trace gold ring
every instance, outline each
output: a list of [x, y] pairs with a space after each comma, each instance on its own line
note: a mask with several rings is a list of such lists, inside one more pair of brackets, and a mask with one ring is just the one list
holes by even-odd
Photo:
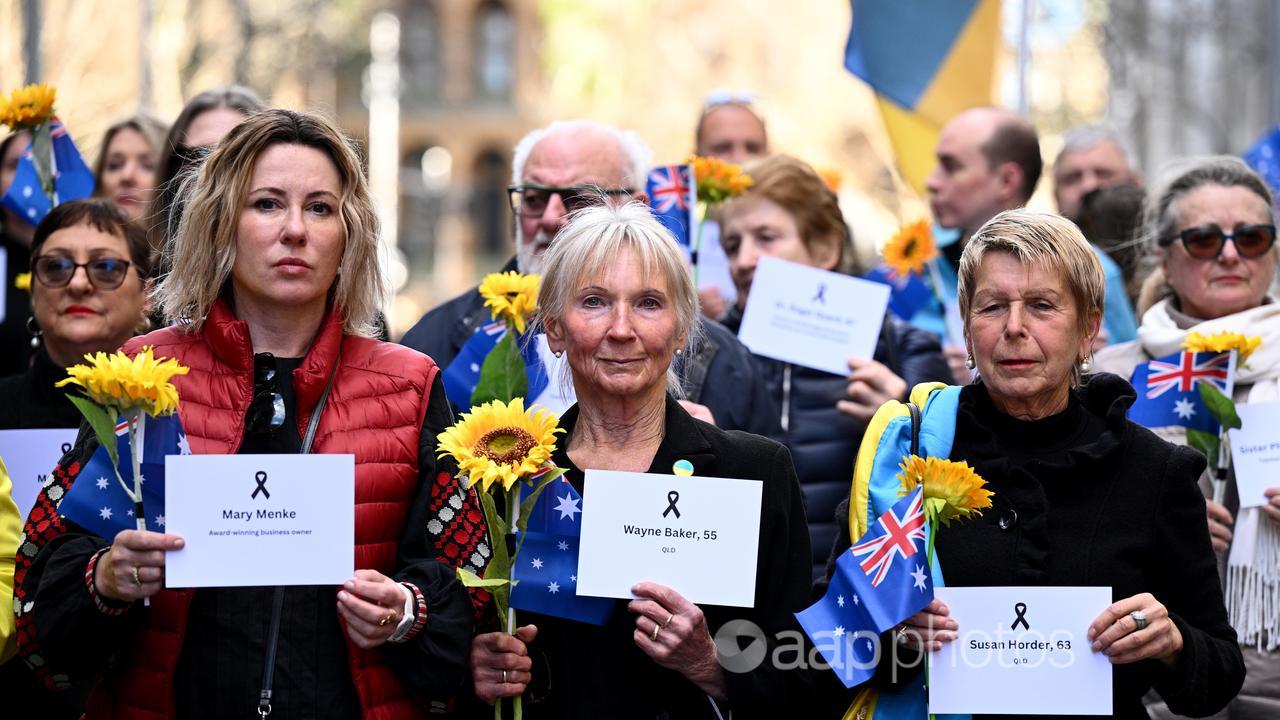
[[658, 638], [662, 626], [655, 623], [655, 627], [651, 635], [651, 640], [656, 642]]
[[664, 628], [668, 626], [674, 617], [674, 613], [671, 613], [665, 622], [664, 622], [660, 625]]
[[396, 613], [393, 611], [389, 611], [387, 615], [382, 618], [381, 619], [378, 624], [380, 627], [384, 627], [393, 623], [396, 619]]
[[132, 580], [135, 585], [141, 585], [139, 574], [139, 568], [136, 566], [132, 566]]

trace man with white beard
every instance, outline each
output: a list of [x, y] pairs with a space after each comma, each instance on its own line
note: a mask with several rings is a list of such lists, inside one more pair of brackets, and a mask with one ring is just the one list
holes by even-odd
[[[540, 274], [543, 255], [573, 211], [597, 202], [649, 201], [643, 189], [653, 153], [635, 134], [592, 121], [559, 121], [526, 135], [514, 148], [511, 199], [516, 218], [516, 255], [501, 269]], [[675, 362], [687, 399], [681, 402], [696, 417], [725, 428], [779, 437], [778, 414], [745, 347], [722, 324], [702, 319], [702, 342]], [[476, 287], [428, 312], [399, 342], [431, 356], [442, 369], [448, 367], [465, 343], [492, 318]]]

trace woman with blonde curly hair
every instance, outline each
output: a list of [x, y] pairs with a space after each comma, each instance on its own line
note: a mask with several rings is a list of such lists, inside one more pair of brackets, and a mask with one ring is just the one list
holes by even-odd
[[269, 109], [233, 128], [184, 188], [186, 211], [169, 253], [172, 270], [157, 289], [156, 300], [173, 326], [127, 343], [124, 351], [134, 354], [147, 344], [191, 369], [175, 381], [181, 397], [180, 415], [193, 454], [335, 453], [355, 456], [355, 574], [340, 587], [174, 589], [165, 585], [165, 552], [183, 548], [183, 538], [167, 533], [127, 530], [103, 539], [56, 516], [56, 504], [94, 448], [88, 432], [55, 473], [57, 482], [43, 493], [26, 529], [26, 552], [18, 570], [23, 652], [30, 663], [55, 674], [89, 673], [99, 676], [86, 717], [215, 718], [273, 712], [285, 717], [416, 718], [428, 700], [447, 701], [463, 684], [474, 608], [453, 567], [486, 556], [478, 507], [435, 457], [436, 437], [452, 420], [436, 366], [426, 355], [369, 338], [369, 327], [386, 293], [377, 261], [377, 224], [359, 159], [349, 142], [328, 122], [311, 114]]

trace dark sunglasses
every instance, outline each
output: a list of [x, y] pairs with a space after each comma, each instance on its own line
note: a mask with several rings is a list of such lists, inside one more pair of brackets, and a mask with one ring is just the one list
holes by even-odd
[[283, 397], [279, 390], [278, 372], [274, 364], [274, 357], [269, 353], [255, 354], [254, 379], [254, 397], [250, 404], [246, 417], [246, 430], [251, 434], [264, 434], [272, 432], [282, 426], [285, 420], [285, 406]]
[[586, 208], [602, 204], [606, 198], [631, 196], [631, 189], [606, 189], [592, 185], [584, 185], [564, 187], [541, 186], [534, 184], [517, 184], [508, 187], [513, 212], [524, 217], [540, 217], [544, 214], [552, 196], [558, 195], [567, 212], [571, 213]]
[[1228, 240], [1234, 242], [1237, 254], [1243, 258], [1257, 258], [1267, 253], [1273, 247], [1276, 237], [1276, 227], [1272, 225], [1241, 225], [1233, 232], [1229, 233], [1213, 225], [1197, 227], [1183, 230], [1175, 236], [1163, 239], [1160, 244], [1166, 246], [1180, 239], [1188, 254], [1193, 258], [1205, 260], [1219, 258]]
[[87, 276], [92, 284], [99, 289], [116, 289], [123, 283], [131, 263], [120, 258], [106, 257], [95, 258], [87, 263], [77, 263], [69, 257], [58, 255], [42, 255], [35, 258], [33, 268], [36, 279], [43, 285], [50, 288], [61, 288], [68, 285], [79, 268], [85, 268]]

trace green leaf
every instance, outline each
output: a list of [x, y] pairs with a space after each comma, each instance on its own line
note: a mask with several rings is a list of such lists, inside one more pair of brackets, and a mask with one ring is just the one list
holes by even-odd
[[509, 402], [516, 397], [523, 397], [527, 392], [528, 383], [526, 370], [516, 342], [516, 334], [509, 326], [507, 332], [485, 359], [471, 401], [473, 407], [495, 400]]
[[1201, 396], [1210, 412], [1226, 430], [1240, 428], [1242, 424], [1232, 400], [1228, 398], [1211, 383], [1200, 381], [1199, 386]]
[[106, 449], [113, 467], [117, 466], [119, 462], [115, 430], [116, 420], [114, 414], [88, 399], [80, 396], [68, 395], [68, 399], [77, 407], [93, 430], [101, 446]]
[[506, 544], [506, 535], [509, 527], [505, 519], [501, 517], [497, 510], [492, 493], [478, 492], [482, 507], [489, 530], [489, 535], [492, 557], [485, 571], [485, 579], [499, 578], [508, 579], [510, 572], [510, 561]]
[[[1187, 441], [1190, 446], [1204, 454], [1210, 467], [1215, 467], [1218, 461], [1219, 441], [1219, 435], [1194, 429], [1187, 429]], [[1206, 385], [1202, 383], [1202, 388]]]
[[509, 580], [505, 579], [484, 579], [463, 568], [457, 568], [456, 573], [459, 580], [467, 587], [478, 587], [488, 589], [511, 584]]

